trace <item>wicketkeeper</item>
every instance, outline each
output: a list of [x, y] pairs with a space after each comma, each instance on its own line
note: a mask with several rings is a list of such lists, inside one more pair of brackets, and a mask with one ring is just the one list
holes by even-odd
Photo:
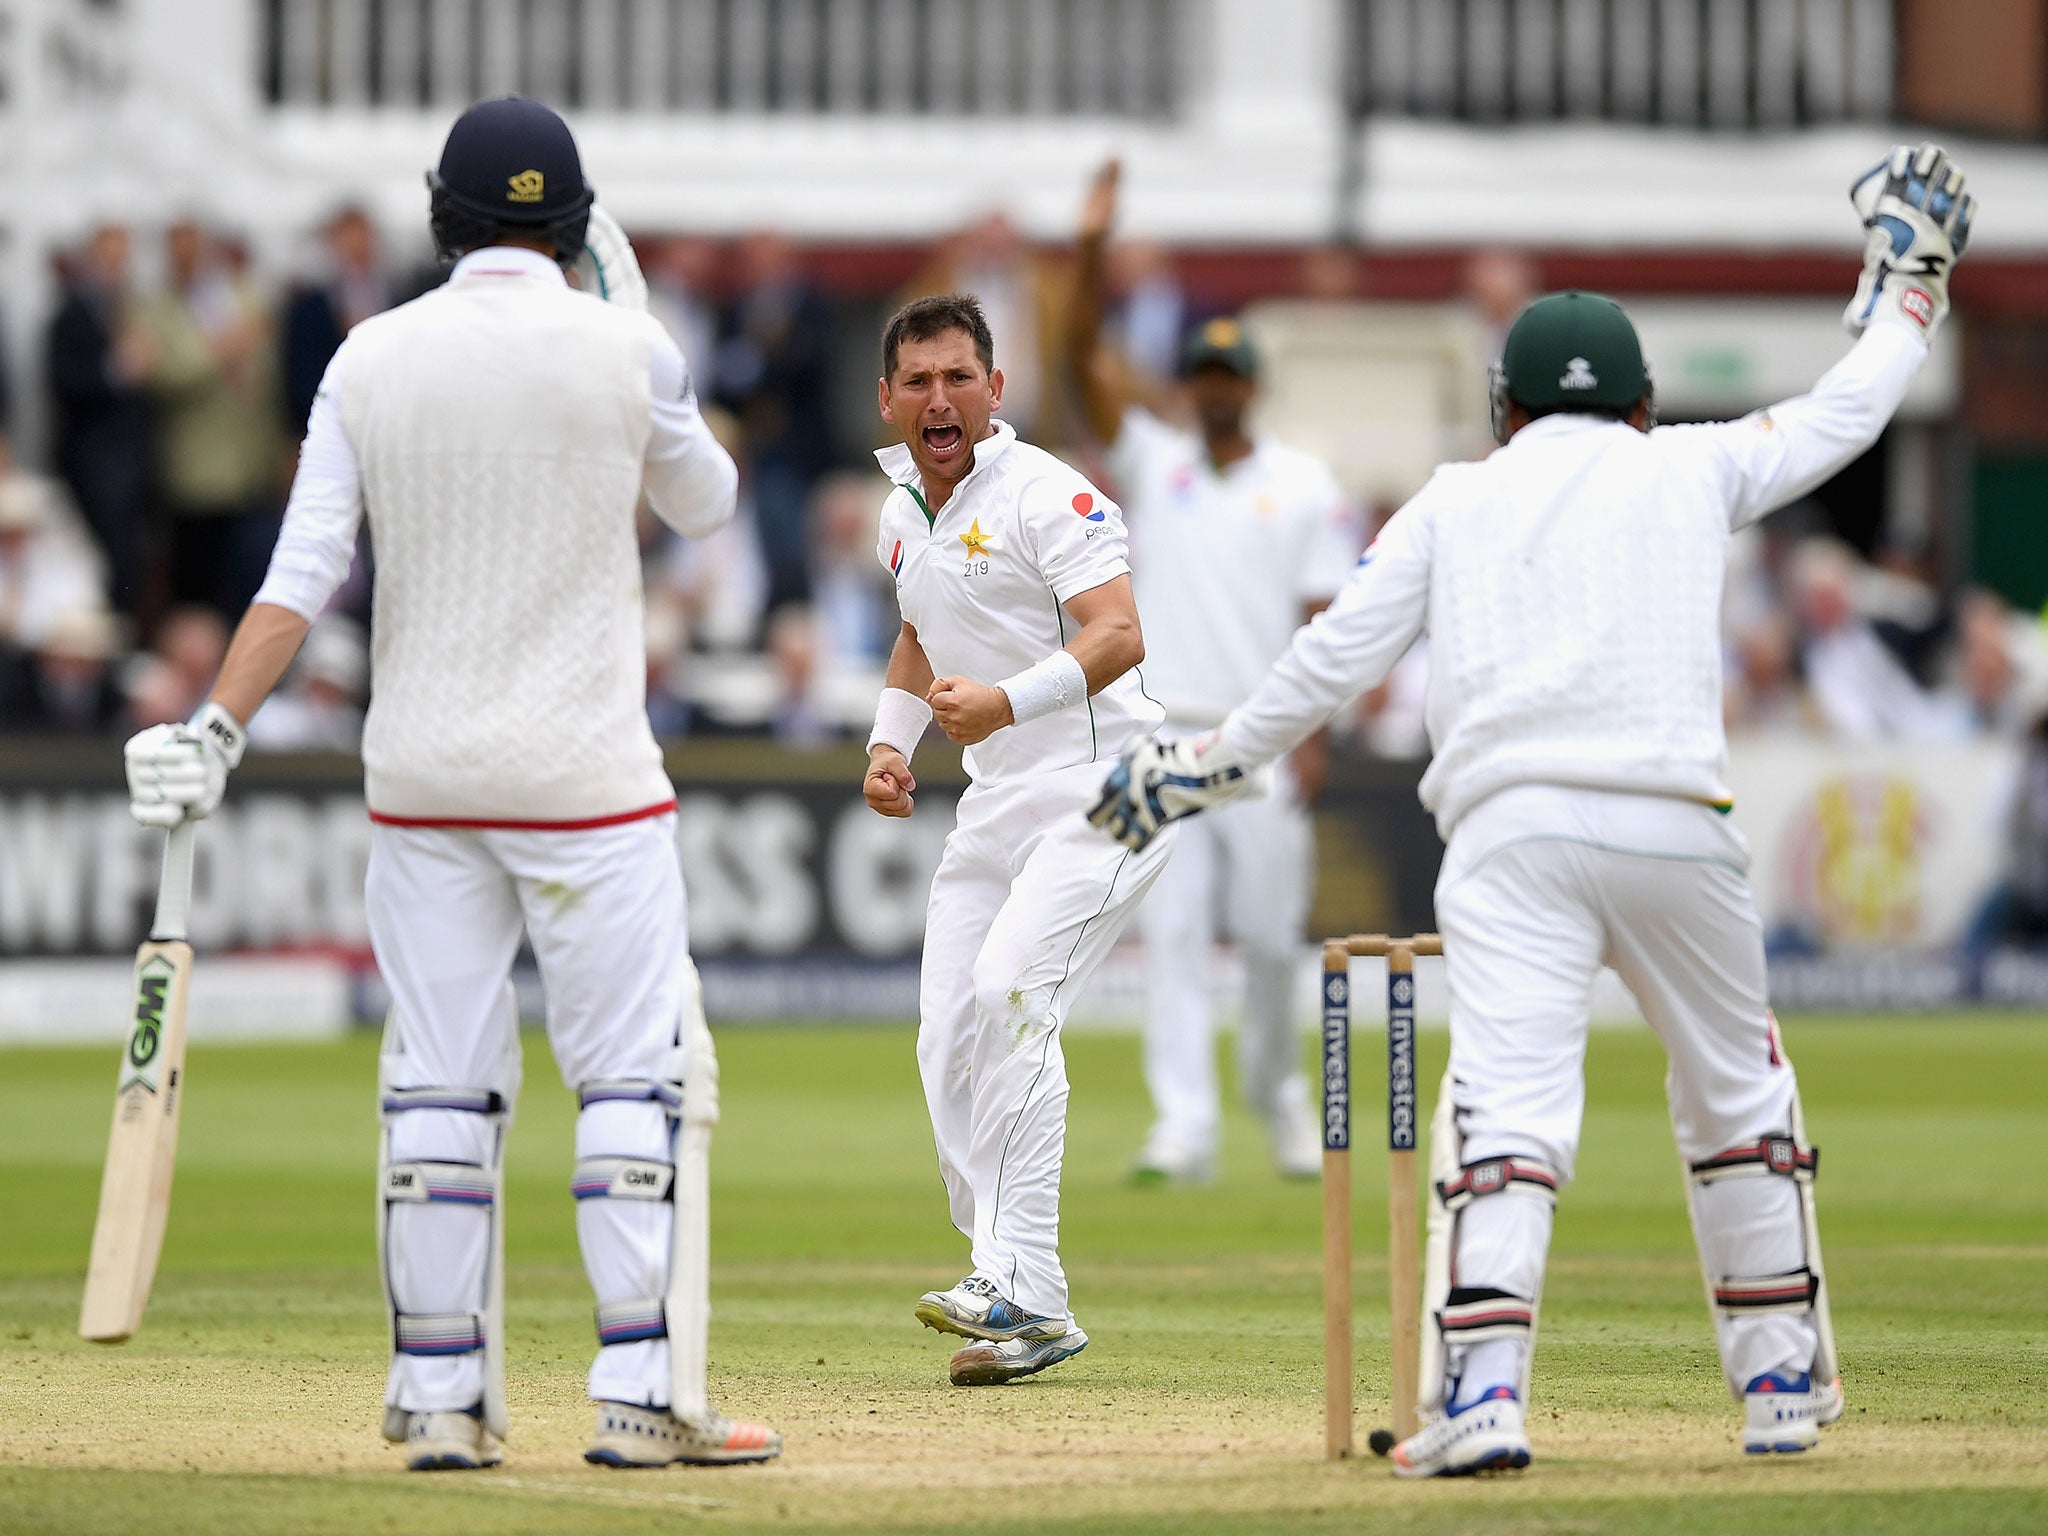
[[588, 1382], [598, 1422], [586, 1459], [608, 1465], [762, 1461], [781, 1450], [775, 1431], [718, 1414], [705, 1396], [707, 1147], [717, 1116], [717, 1071], [687, 937], [672, 788], [647, 719], [636, 507], [641, 495], [679, 533], [706, 535], [732, 516], [738, 475], [703, 421], [678, 347], [645, 311], [646, 286], [619, 228], [596, 208], [567, 125], [540, 103], [506, 97], [473, 106], [454, 124], [430, 187], [432, 236], [453, 271], [446, 286], [354, 328], [334, 357], [317, 396], [269, 575], [238, 630], [211, 699], [190, 724], [144, 731], [126, 750], [136, 816], [158, 826], [209, 813], [243, 750], [244, 728], [347, 573], [364, 515], [375, 539], [374, 682], [363, 747], [372, 835], [366, 898], [373, 949], [393, 997], [381, 1062], [380, 1243], [394, 1346], [383, 1428], [417, 1471], [494, 1465], [506, 1430], [503, 1336], [503, 1152], [521, 1077], [517, 1011], [507, 975], [523, 934], [531, 941], [546, 988], [550, 1046], [580, 1105], [572, 1190], [600, 1345]]
[[1948, 307], [1947, 278], [1966, 241], [1974, 204], [1940, 148], [1895, 148], [1851, 189], [1867, 238], [1864, 272], [1844, 320], [1861, 339], [1809, 394], [1726, 424], [1654, 428], [1649, 374], [1625, 311], [1595, 293], [1556, 293], [1533, 302], [1512, 326], [1492, 385], [1498, 451], [1481, 463], [1447, 465], [1390, 521], [1340, 594], [1217, 732], [1185, 742], [1128, 748], [1090, 819], [1136, 848], [1168, 822], [1226, 801], [1351, 697], [1378, 682], [1421, 631], [1432, 640], [1427, 719], [1435, 755], [1420, 788], [1448, 846], [1435, 894], [1451, 987], [1451, 1060], [1433, 1128], [1421, 1430], [1392, 1451], [1397, 1474], [1416, 1477], [1525, 1466], [1530, 1360], [1556, 1193], [1570, 1178], [1581, 1124], [1588, 993], [1603, 964], [1618, 970], [1669, 1053], [1668, 1093], [1726, 1378], [1745, 1408], [1743, 1447], [1751, 1452], [1804, 1451], [1843, 1407], [1811, 1195], [1817, 1159], [1804, 1134], [1796, 1080], [1767, 1005], [1764, 957], [1743, 839], [1727, 819], [1719, 619], [1729, 534], [1810, 491], [1869, 448], [1900, 403]]

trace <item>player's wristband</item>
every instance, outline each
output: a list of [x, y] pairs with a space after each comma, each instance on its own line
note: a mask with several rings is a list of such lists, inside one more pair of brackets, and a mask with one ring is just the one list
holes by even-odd
[[1079, 662], [1071, 653], [1061, 648], [1032, 667], [996, 684], [1009, 698], [1015, 723], [1021, 725], [1082, 702], [1088, 693], [1086, 676]]
[[188, 727], [212, 748], [230, 769], [237, 767], [245, 751], [247, 738], [244, 726], [226, 709], [216, 702], [208, 701], [193, 716]]
[[908, 764], [933, 715], [933, 710], [927, 702], [914, 693], [894, 687], [885, 687], [880, 696], [874, 726], [867, 743], [869, 750], [879, 744], [894, 747]]

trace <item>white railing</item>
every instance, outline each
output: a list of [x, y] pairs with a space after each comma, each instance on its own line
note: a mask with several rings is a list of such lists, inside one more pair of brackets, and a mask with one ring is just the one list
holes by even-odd
[[1184, 0], [266, 0], [258, 0], [261, 94], [274, 106], [315, 109], [456, 107], [482, 96], [519, 91], [585, 112], [814, 115], [1088, 116], [1144, 120], [1173, 118], [1182, 102], [1190, 5]]
[[1890, 0], [1346, 0], [1347, 97], [1354, 117], [1388, 113], [1489, 123], [1568, 120], [1610, 120], [1720, 129], [1770, 129], [1887, 117], [1894, 101], [1894, 7]]

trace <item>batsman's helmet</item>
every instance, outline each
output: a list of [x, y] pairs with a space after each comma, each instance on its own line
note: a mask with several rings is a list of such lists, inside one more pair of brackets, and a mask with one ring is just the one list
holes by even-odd
[[513, 96], [484, 100], [467, 109], [450, 129], [437, 170], [427, 172], [431, 229], [438, 256], [445, 262], [491, 241], [505, 231], [550, 240], [558, 262], [580, 255], [594, 191], [584, 178], [575, 142], [563, 118], [540, 102]]
[[1625, 416], [1640, 400], [1652, 400], [1652, 383], [1633, 324], [1619, 302], [1600, 294], [1573, 290], [1547, 295], [1528, 304], [1514, 321], [1491, 377], [1491, 402], [1495, 441], [1507, 442], [1506, 408], [1512, 402], [1534, 416], [1577, 411]]

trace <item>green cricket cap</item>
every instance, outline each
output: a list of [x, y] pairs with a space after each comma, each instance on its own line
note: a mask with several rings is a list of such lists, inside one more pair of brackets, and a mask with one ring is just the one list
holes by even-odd
[[1181, 371], [1184, 376], [1204, 367], [1221, 367], [1246, 379], [1256, 378], [1258, 373], [1258, 357], [1241, 323], [1231, 317], [1217, 317], [1206, 322], [1189, 335], [1182, 352]]
[[1546, 295], [1528, 304], [1512, 324], [1503, 349], [1501, 368], [1506, 397], [1533, 414], [1587, 407], [1625, 411], [1650, 392], [1650, 380], [1636, 332], [1624, 308], [1613, 299], [1597, 293], [1573, 290]]

